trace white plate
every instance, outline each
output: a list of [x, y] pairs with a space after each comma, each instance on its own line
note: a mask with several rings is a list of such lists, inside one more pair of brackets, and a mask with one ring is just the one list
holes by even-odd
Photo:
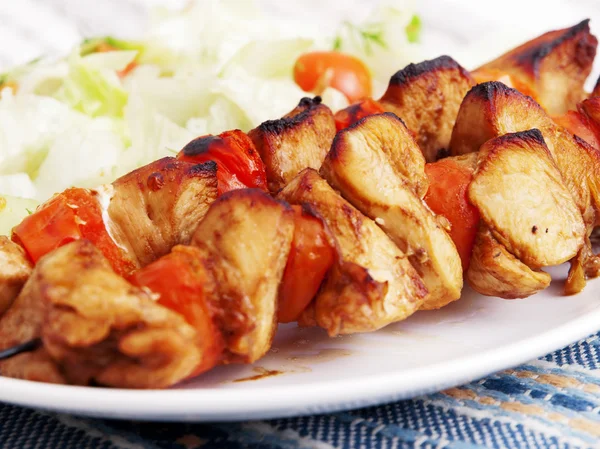
[[[292, 325], [283, 326], [277, 334], [271, 353], [253, 366], [234, 366], [220, 367], [200, 378], [174, 389], [159, 391], [139, 391], [66, 386], [37, 383], [0, 377], [0, 401], [70, 413], [100, 417], [171, 421], [226, 421], [269, 418], [327, 412], [376, 404], [436, 391], [477, 379], [490, 373], [526, 362], [589, 335], [600, 328], [600, 281], [591, 281], [583, 293], [573, 297], [560, 296], [562, 285], [559, 280], [544, 292], [525, 300], [511, 301], [483, 297], [467, 290], [461, 300], [439, 311], [418, 313], [404, 322], [394, 324], [376, 333], [330, 339], [319, 329], [300, 329]], [[269, 370], [278, 370], [280, 374], [253, 380], [237, 381], [259, 375]], [[564, 278], [566, 267], [549, 270], [556, 279]]]
[[[460, 301], [439, 311], [418, 313], [406, 321], [392, 325], [376, 333], [330, 339], [319, 329], [299, 329], [292, 325], [281, 326], [269, 355], [255, 365], [220, 367], [197, 380], [167, 391], [140, 391], [61, 386], [23, 381], [0, 377], [0, 401], [40, 408], [89, 416], [145, 420], [197, 421], [225, 421], [268, 418], [327, 412], [370, 405], [414, 396], [458, 385], [531, 360], [593, 333], [600, 328], [600, 280], [590, 282], [583, 293], [574, 297], [561, 296], [562, 281], [567, 271], [565, 266], [549, 270], [556, 280], [546, 291], [525, 300], [511, 301], [482, 297], [466, 289]], [[435, 28], [425, 36], [432, 46], [431, 57], [448, 52], [468, 67], [542, 31], [573, 24], [585, 16], [600, 18], [600, 8], [583, 1], [580, 5], [552, 0], [552, 6], [530, 14], [522, 11], [529, 3], [506, 0], [502, 9], [473, 8], [469, 1], [442, 2], [427, 0], [419, 4], [427, 22]], [[477, 41], [490, 51], [484, 54], [467, 50], [468, 43]], [[278, 375], [237, 382], [269, 370], [281, 371]], [[489, 38], [504, 28], [512, 33], [502, 40]]]

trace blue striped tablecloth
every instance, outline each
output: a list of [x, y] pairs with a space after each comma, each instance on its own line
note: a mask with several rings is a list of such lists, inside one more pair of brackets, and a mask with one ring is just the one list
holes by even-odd
[[124, 421], [97, 420], [30, 410], [8, 405], [0, 405], [0, 448], [67, 449], [101, 448], [106, 449], [209, 449], [263, 449], [334, 448], [363, 449], [420, 448], [424, 449], [535, 448], [577, 449], [582, 448], [600, 448], [600, 332], [584, 340], [517, 368], [504, 371], [464, 386], [413, 399], [374, 407], [325, 415], [239, 423], [198, 424], [148, 423]]

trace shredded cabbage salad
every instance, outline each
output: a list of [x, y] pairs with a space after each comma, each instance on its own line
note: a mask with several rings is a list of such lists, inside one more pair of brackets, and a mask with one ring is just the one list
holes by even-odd
[[[147, 37], [137, 42], [119, 40], [111, 37], [85, 40], [61, 61], [40, 59], [0, 75], [0, 233], [5, 234], [41, 202], [70, 186], [90, 187], [109, 182], [139, 166], [168, 155], [174, 155], [189, 141], [198, 136], [237, 128], [247, 131], [268, 119], [278, 118], [291, 110], [305, 93], [293, 82], [292, 69], [297, 58], [306, 51], [335, 49], [360, 57], [372, 72], [375, 92], [381, 92], [392, 73], [415, 59], [420, 25], [409, 4], [397, 1], [381, 5], [360, 23], [343, 22], [333, 30], [313, 29], [267, 17], [253, 3], [230, 0], [206, 0], [194, 3], [182, 11], [157, 10], [153, 13]], [[347, 105], [346, 96], [329, 87], [322, 95], [323, 101], [335, 111]], [[115, 51], [98, 52], [99, 45], [107, 45]], [[134, 60], [135, 68], [120, 76]]]

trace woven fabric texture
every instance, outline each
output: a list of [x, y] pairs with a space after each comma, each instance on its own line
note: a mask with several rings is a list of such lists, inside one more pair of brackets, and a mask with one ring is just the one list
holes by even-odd
[[59, 449], [129, 449], [133, 448], [176, 449], [216, 448], [223, 449], [297, 449], [301, 448], [388, 449], [477, 449], [481, 448], [540, 449], [550, 448], [567, 449], [600, 448], [600, 333], [527, 364], [501, 372], [472, 383], [438, 393], [400, 402], [333, 414], [241, 423], [195, 424], [147, 423], [87, 419], [25, 409], [8, 405], [0, 405], [0, 448]]

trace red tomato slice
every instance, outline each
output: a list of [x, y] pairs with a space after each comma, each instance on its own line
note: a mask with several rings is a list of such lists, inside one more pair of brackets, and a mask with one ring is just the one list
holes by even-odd
[[99, 203], [91, 190], [79, 188], [70, 188], [45, 203], [13, 229], [13, 240], [20, 243], [35, 263], [47, 253], [71, 241], [83, 238], [91, 241], [104, 255], [118, 274], [126, 275], [135, 269], [135, 265], [123, 250], [117, 246], [106, 229]]
[[128, 280], [134, 285], [147, 288], [159, 295], [158, 303], [182, 315], [190, 325], [196, 329], [202, 349], [202, 360], [191, 376], [196, 376], [211, 369], [219, 363], [225, 346], [224, 340], [212, 317], [208, 302], [206, 286], [210, 276], [196, 253], [197, 249], [193, 247], [176, 246], [171, 253], [159, 259], [134, 273]]
[[250, 138], [240, 130], [226, 131], [218, 136], [209, 135], [200, 137], [187, 144], [178, 155], [178, 159], [195, 163], [201, 163], [209, 161], [213, 161], [217, 164], [218, 192], [222, 194], [228, 191], [243, 188], [257, 188], [267, 191], [266, 173], [264, 165]]
[[82, 236], [74, 208], [69, 205], [66, 198], [62, 195], [57, 195], [23, 220], [20, 224], [13, 228], [12, 239], [23, 247], [34, 263], [46, 254], [65, 244], [82, 238]]
[[357, 103], [353, 104], [339, 111], [335, 115], [336, 128], [338, 132], [343, 129], [347, 128], [361, 119], [368, 116], [385, 112], [384, 108], [376, 101], [370, 98], [369, 98]]
[[279, 297], [278, 320], [283, 323], [296, 321], [302, 312], [312, 301], [325, 277], [334, 262], [335, 252], [321, 220], [299, 206], [292, 206], [294, 210], [295, 229], [291, 249], [283, 276]]
[[432, 163], [425, 164], [425, 172], [429, 179], [430, 185], [424, 200], [434, 213], [444, 216], [452, 225], [449, 234], [456, 246], [461, 259], [464, 273], [468, 269], [480, 217], [478, 210], [468, 201], [467, 190], [473, 176], [472, 172], [466, 167], [460, 165], [448, 158]]
[[74, 209], [83, 239], [84, 238], [91, 241], [103, 254], [109, 261], [115, 271], [119, 274], [124, 276], [130, 274], [136, 267], [125, 251], [116, 244], [110, 235], [103, 220], [101, 208], [95, 193], [87, 189], [77, 188], [71, 188], [66, 190], [62, 194], [66, 199], [68, 204], [75, 207]]

